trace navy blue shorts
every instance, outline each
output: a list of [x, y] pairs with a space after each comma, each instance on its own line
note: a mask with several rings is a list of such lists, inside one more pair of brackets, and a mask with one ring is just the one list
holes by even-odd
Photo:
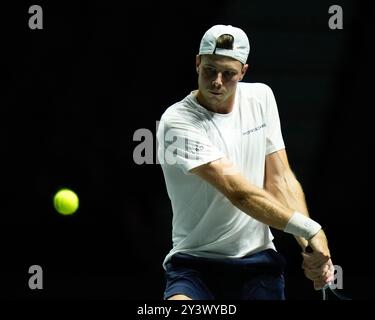
[[286, 263], [284, 257], [279, 253], [272, 249], [268, 249], [242, 258], [216, 259], [195, 257], [187, 254], [177, 253], [167, 262], [165, 275], [166, 279], [166, 288], [164, 294], [164, 300], [176, 294], [183, 294], [195, 300], [232, 299], [239, 300], [284, 300], [284, 277], [283, 275]]

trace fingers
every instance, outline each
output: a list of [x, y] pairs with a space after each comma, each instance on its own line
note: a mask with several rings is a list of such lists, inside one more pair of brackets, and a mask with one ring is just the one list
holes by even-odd
[[333, 276], [329, 278], [319, 279], [314, 281], [314, 288], [317, 290], [324, 288], [326, 285], [333, 281]]
[[303, 252], [302, 254], [303, 260], [302, 267], [307, 278], [313, 281], [314, 287], [317, 290], [321, 289], [327, 284], [328, 284], [334, 280], [334, 267], [330, 258], [330, 252], [328, 246], [327, 239], [323, 230], [320, 230], [317, 234], [308, 241], [308, 245], [312, 250], [312, 252]]
[[313, 274], [308, 270], [304, 270], [304, 273], [307, 278], [313, 281], [317, 281], [321, 279], [322, 278], [318, 275]]
[[314, 269], [318, 269], [322, 267], [326, 264], [327, 264], [330, 259], [329, 257], [318, 257], [304, 256], [302, 266], [303, 268]]
[[314, 282], [314, 287], [317, 291], [322, 288], [327, 284], [334, 280], [334, 267], [332, 262], [330, 258], [319, 256], [313, 256], [313, 254], [307, 254], [303, 253], [304, 260], [302, 266], [306, 277]]
[[328, 283], [332, 282], [334, 279], [335, 268], [331, 260], [329, 260], [328, 265], [329, 265], [329, 269], [326, 274], [325, 277], [325, 282]]
[[317, 277], [318, 276], [323, 276], [329, 273], [330, 269], [330, 265], [327, 263], [325, 263], [317, 268], [313, 268], [307, 267], [303, 268], [308, 271], [313, 276]]
[[331, 282], [334, 278], [334, 270], [333, 266], [331, 267], [328, 263], [321, 268], [317, 269], [304, 269], [305, 276], [309, 279], [313, 281], [319, 281], [324, 282], [324, 284]]

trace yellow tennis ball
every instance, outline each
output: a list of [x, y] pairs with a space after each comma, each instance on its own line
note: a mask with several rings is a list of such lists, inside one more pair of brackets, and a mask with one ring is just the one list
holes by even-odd
[[53, 201], [56, 211], [63, 215], [69, 215], [75, 213], [79, 206], [79, 199], [75, 192], [69, 189], [62, 189], [57, 192], [54, 197]]

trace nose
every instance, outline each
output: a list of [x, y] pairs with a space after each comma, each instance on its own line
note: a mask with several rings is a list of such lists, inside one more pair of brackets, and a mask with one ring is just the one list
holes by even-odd
[[215, 88], [220, 88], [222, 85], [222, 73], [220, 72], [218, 72], [215, 79], [214, 79], [212, 83]]

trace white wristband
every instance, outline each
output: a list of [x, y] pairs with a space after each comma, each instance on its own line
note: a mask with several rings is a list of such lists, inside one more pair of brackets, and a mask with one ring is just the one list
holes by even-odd
[[321, 229], [321, 225], [316, 222], [308, 217], [296, 211], [289, 220], [284, 230], [284, 232], [290, 233], [296, 236], [304, 237], [307, 241], [308, 240], [312, 237]]

